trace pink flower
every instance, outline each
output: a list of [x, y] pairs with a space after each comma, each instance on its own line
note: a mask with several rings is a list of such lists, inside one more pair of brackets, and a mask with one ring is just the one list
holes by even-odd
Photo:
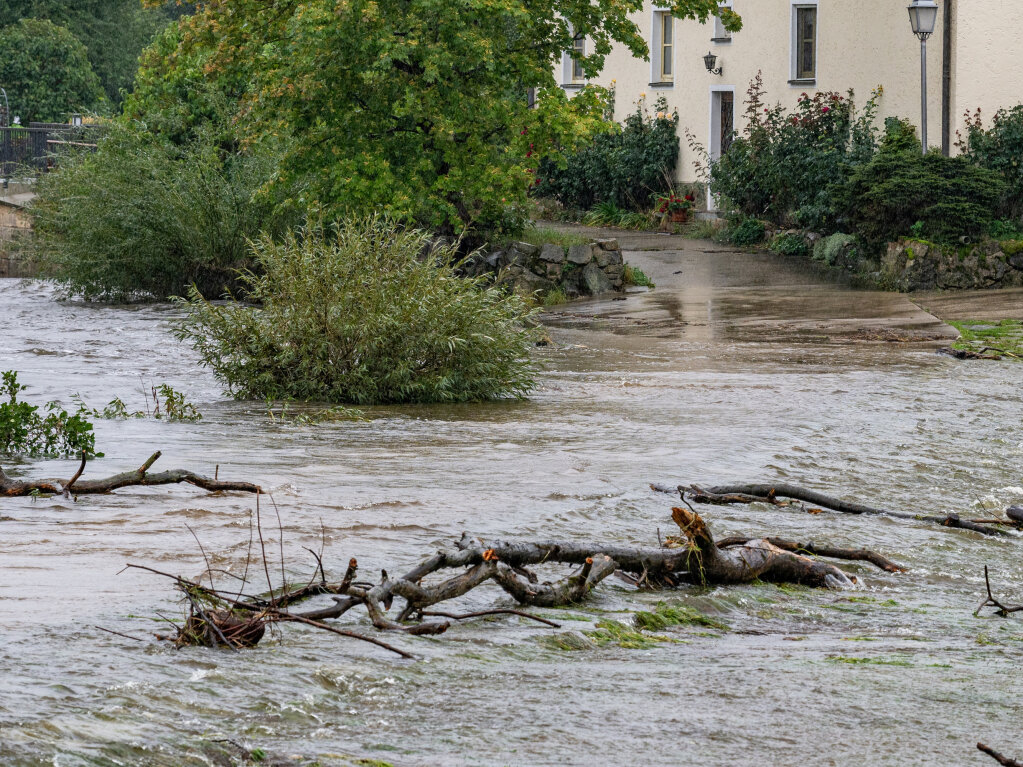
[[822, 107], [822, 112], [825, 113], [831, 110], [830, 109], [830, 108], [826, 106]]

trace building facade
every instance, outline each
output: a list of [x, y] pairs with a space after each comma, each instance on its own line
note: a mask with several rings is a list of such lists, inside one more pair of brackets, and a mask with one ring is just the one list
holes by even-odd
[[[601, 76], [588, 81], [616, 89], [616, 119], [621, 120], [642, 102], [649, 108], [660, 95], [680, 115], [680, 139], [687, 129], [714, 159], [726, 148], [733, 130], [743, 131], [743, 102], [752, 79], [761, 72], [768, 102], [792, 108], [802, 93], [854, 90], [856, 104], [861, 107], [876, 87], [883, 87], [878, 119], [893, 116], [908, 118], [919, 127], [921, 114], [921, 54], [919, 41], [912, 33], [904, 0], [730, 0], [724, 2], [743, 18], [743, 30], [728, 34], [716, 18], [705, 23], [672, 18], [664, 7], [649, 3], [632, 19], [646, 35], [650, 51], [649, 60], [638, 59], [619, 46], [607, 57]], [[963, 112], [980, 107], [988, 120], [998, 107], [1010, 107], [1023, 102], [1023, 3], [1018, 0], [941, 0], [936, 27], [927, 44], [928, 145], [954, 154], [957, 130], [963, 125]], [[694, 162], [701, 160], [683, 138], [677, 174], [680, 181], [697, 180]], [[560, 71], [562, 86], [571, 92], [587, 82], [573, 59], [566, 55]], [[710, 52], [715, 58], [713, 71], [709, 71], [704, 57]], [[586, 53], [587, 40], [581, 39], [576, 47]]]

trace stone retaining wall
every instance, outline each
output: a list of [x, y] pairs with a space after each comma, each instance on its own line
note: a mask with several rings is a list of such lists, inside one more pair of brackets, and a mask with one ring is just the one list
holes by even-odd
[[522, 242], [513, 242], [489, 252], [476, 254], [465, 267], [470, 276], [492, 273], [498, 283], [531, 292], [560, 289], [570, 298], [622, 291], [625, 266], [617, 239], [604, 239], [567, 247], [550, 243], [538, 245]]
[[31, 223], [27, 214], [22, 208], [0, 203], [0, 277], [12, 277], [29, 276], [22, 266], [16, 253], [18, 239], [28, 236], [31, 231]]
[[943, 289], [977, 289], [1023, 286], [1023, 241], [1012, 240], [987, 242], [957, 247], [943, 246], [919, 240], [902, 240], [890, 243], [880, 266], [883, 280], [896, 289], [904, 291]]

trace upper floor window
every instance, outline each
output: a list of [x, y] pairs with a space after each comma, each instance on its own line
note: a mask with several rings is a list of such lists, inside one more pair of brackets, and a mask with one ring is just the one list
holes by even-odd
[[816, 45], [817, 23], [817, 5], [794, 5], [793, 12], [793, 79], [801, 81], [816, 79]]
[[670, 11], [655, 8], [653, 13], [652, 37], [650, 46], [651, 56], [651, 85], [660, 85], [669, 86], [673, 83], [674, 75], [674, 20]]
[[673, 18], [670, 12], [659, 13], [660, 29], [660, 48], [661, 52], [660, 61], [660, 79], [663, 81], [669, 81], [673, 80]]
[[[725, 28], [720, 16], [715, 16], [714, 21], [714, 29], [712, 41], [718, 43], [727, 42], [731, 42], [731, 32]], [[721, 8], [731, 9], [732, 5], [731, 0], [724, 2], [718, 3]]]
[[571, 81], [578, 82], [585, 80], [585, 73], [581, 56], [585, 56], [585, 37], [578, 33], [573, 40], [573, 49], [579, 57], [573, 57], [571, 63]]

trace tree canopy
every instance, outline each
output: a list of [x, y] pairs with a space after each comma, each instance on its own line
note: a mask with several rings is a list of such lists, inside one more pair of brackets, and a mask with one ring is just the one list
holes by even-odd
[[33, 121], [67, 121], [68, 112], [94, 110], [103, 102], [104, 97], [99, 80], [89, 64], [85, 47], [70, 31], [47, 20], [23, 19], [17, 23], [0, 29], [0, 49], [4, 54], [0, 59], [0, 83], [7, 92], [12, 114], [21, 118], [23, 124]]
[[159, 9], [145, 8], [139, 0], [4, 0], [0, 4], [0, 27], [10, 26], [23, 19], [45, 19], [67, 29], [85, 46], [89, 62], [100, 82], [108, 102], [115, 104], [120, 103], [122, 90], [129, 90], [134, 79], [139, 54], [171, 19], [191, 10], [191, 4], [171, 4]]
[[[303, 203], [321, 207], [327, 215], [361, 214], [377, 209], [438, 231], [514, 228], [539, 158], [558, 152], [605, 124], [608, 93], [589, 86], [569, 100], [554, 75], [563, 54], [574, 56], [573, 37], [584, 33], [589, 43], [581, 64], [588, 75], [596, 75], [614, 44], [624, 45], [638, 56], [648, 55], [642, 34], [629, 16], [643, 9], [641, 0], [257, 0], [209, 0], [179, 24], [176, 50], [145, 66], [137, 84], [137, 107], [167, 106], [168, 83], [244, 83], [237, 119], [247, 137], [280, 137], [288, 148], [281, 160], [282, 179], [302, 186]], [[713, 0], [677, 0], [671, 8], [677, 17], [704, 20], [720, 12], [727, 27], [739, 28], [739, 18]], [[537, 109], [529, 109], [526, 95], [531, 88], [537, 95]]]

